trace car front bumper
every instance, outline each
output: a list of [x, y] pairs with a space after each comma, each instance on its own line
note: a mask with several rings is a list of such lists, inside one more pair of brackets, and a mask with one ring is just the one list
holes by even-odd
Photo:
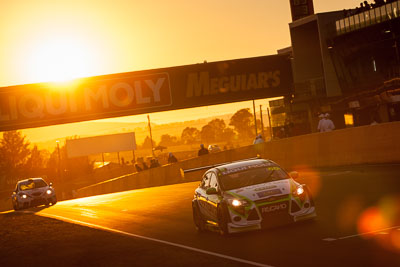
[[28, 196], [27, 198], [18, 197], [18, 203], [20, 208], [26, 208], [38, 206], [42, 205], [46, 205], [50, 203], [55, 203], [56, 201], [56, 196], [54, 193], [53, 195], [45, 196], [32, 197]]
[[[262, 212], [264, 207], [268, 207], [269, 205], [253, 207], [247, 215], [248, 217], [240, 216], [229, 208], [229, 212], [231, 220], [228, 224], [228, 229], [229, 233], [235, 233], [255, 230], [274, 227], [293, 223], [306, 220], [311, 220], [317, 216], [315, 208], [311, 200], [307, 200], [302, 206], [300, 209], [293, 212], [294, 206], [294, 201], [281, 202], [281, 204], [286, 204], [288, 209], [274, 211], [267, 213]], [[303, 205], [306, 203], [308, 205]]]

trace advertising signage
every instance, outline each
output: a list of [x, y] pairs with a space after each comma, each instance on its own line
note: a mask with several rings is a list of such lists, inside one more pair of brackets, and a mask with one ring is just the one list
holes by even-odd
[[67, 139], [66, 142], [67, 157], [70, 158], [86, 156], [97, 154], [106, 153], [125, 151], [136, 150], [136, 141], [134, 132], [128, 132], [130, 133], [125, 133], [108, 135], [89, 137], [77, 139]]
[[0, 88], [0, 131], [43, 126], [105, 118], [141, 114], [234, 102], [287, 95], [291, 91], [293, 81], [290, 61], [287, 56], [279, 55], [267, 56], [174, 67], [108, 75], [85, 78], [62, 84], [45, 83], [15, 86]]

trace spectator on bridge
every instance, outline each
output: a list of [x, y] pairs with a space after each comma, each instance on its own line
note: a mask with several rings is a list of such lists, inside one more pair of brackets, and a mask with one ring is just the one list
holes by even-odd
[[325, 122], [325, 115], [321, 113], [319, 116], [319, 121], [318, 126], [317, 128], [318, 132], [323, 132], [324, 128], [324, 126], [323, 126]]
[[325, 122], [323, 124], [323, 128], [324, 132], [326, 132], [333, 131], [335, 128], [335, 126], [333, 122], [330, 118], [330, 114], [328, 113], [326, 113], [325, 116]]
[[143, 170], [139, 165], [139, 164], [136, 163], [135, 166], [137, 172], [139, 172]]
[[360, 13], [367, 10], [364, 5], [362, 1], [360, 4], [360, 8], [356, 8], [357, 12], [356, 10], [356, 14]]
[[201, 144], [200, 146], [200, 150], [198, 152], [198, 156], [200, 156], [204, 155], [209, 154], [209, 153], [208, 149], [204, 147], [204, 144]]
[[150, 168], [154, 168], [159, 167], [161, 166], [157, 159], [156, 158], [152, 158], [150, 162], [151, 162], [150, 164]]
[[279, 138], [277, 139], [282, 139], [286, 137], [286, 134], [285, 129], [286, 128], [282, 127], [276, 132], [275, 137]]
[[372, 5], [373, 8], [379, 7], [384, 5], [385, 3], [385, 1], [383, 0], [374, 0], [374, 3]]
[[257, 144], [265, 142], [264, 141], [264, 140], [261, 134], [260, 134], [258, 135], [257, 135], [253, 142], [253, 144]]
[[366, 11], [367, 10], [371, 9], [371, 5], [366, 1], [364, 1], [364, 6]]
[[289, 137], [293, 136], [293, 129], [294, 125], [291, 119], [287, 118], [285, 120], [284, 131], [285, 129], [285, 137]]
[[149, 168], [146, 163], [146, 162], [143, 161], [142, 163], [143, 167], [143, 171], [144, 170], [150, 169]]
[[376, 115], [375, 114], [372, 118], [370, 125], [375, 125], [379, 124], [378, 116]]
[[168, 156], [168, 163], [170, 163], [170, 164], [178, 162], [177, 158], [170, 152]]

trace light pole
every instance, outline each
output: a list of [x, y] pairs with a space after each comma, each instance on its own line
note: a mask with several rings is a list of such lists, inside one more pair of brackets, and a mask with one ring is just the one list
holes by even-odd
[[263, 119], [262, 110], [262, 105], [260, 105], [260, 115], [261, 127], [261, 131], [263, 139], [265, 140], [264, 129]]
[[56, 141], [57, 146], [58, 160], [58, 179], [60, 182], [61, 178], [61, 158], [60, 151], [59, 140]]
[[255, 101], [253, 98], [253, 112], [254, 118], [255, 132], [255, 136], [259, 135], [258, 134], [257, 132], [257, 128], [256, 113], [255, 105]]
[[152, 156], [155, 157], [153, 146], [152, 134], [151, 129], [150, 117], [151, 116], [147, 115], [148, 121], [148, 125], [149, 129], [150, 137], [151, 146]]

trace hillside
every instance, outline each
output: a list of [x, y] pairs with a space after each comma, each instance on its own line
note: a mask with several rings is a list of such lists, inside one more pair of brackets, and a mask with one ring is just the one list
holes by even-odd
[[[141, 144], [146, 136], [149, 136], [148, 122], [134, 123], [121, 122], [99, 121], [95, 121], [91, 122], [83, 122], [74, 124], [74, 128], [70, 126], [72, 124], [43, 127], [23, 130], [23, 133], [31, 143], [37, 145], [39, 149], [44, 149], [52, 151], [56, 148], [56, 140], [59, 140], [63, 144], [66, 138], [73, 137], [86, 137], [104, 135], [127, 132], [135, 132], [137, 144]], [[224, 114], [226, 115], [214, 116], [195, 120], [165, 124], [160, 124], [152, 123], [152, 131], [153, 139], [158, 143], [163, 134], [168, 134], [179, 138], [184, 128], [189, 127], [194, 127], [200, 130], [206, 124], [213, 119], [217, 118], [225, 120], [225, 122], [228, 126], [230, 118], [233, 114]], [[50, 136], [54, 138], [47, 138]]]

